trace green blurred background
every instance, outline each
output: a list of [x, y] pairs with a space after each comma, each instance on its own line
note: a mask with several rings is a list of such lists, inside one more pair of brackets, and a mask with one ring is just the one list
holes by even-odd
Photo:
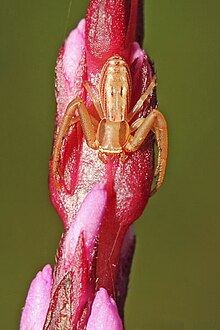
[[[151, 199], [141, 219], [136, 223], [137, 243], [126, 309], [126, 330], [220, 330], [220, 256], [219, 185], [220, 181], [219, 168], [219, 125], [220, 121], [219, 82], [220, 67], [219, 62], [220, 4], [219, 0], [145, 0], [145, 48], [155, 62], [158, 78], [158, 96], [160, 108], [166, 116], [169, 126], [169, 160], [165, 183], [156, 196]], [[67, 34], [85, 14], [88, 1], [73, 0], [68, 18], [69, 0], [57, 1], [48, 0], [28, 1], [1, 1], [0, 29], [1, 33], [0, 70], [1, 87], [0, 146], [1, 163], [0, 182], [1, 237], [0, 241], [1, 261], [1, 318], [0, 329], [11, 330], [18, 329], [21, 311], [31, 279], [47, 263], [53, 263], [62, 230], [61, 222], [50, 203], [47, 183], [48, 167], [53, 135], [55, 112], [54, 83], [54, 68], [58, 50]]]

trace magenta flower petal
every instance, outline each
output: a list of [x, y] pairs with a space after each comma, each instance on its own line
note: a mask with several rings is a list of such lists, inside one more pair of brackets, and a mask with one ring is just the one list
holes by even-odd
[[124, 238], [123, 244], [121, 250], [119, 261], [118, 269], [115, 288], [116, 288], [115, 292], [119, 313], [122, 319], [124, 319], [124, 308], [125, 300], [127, 295], [127, 291], [129, 282], [129, 276], [131, 268], [133, 256], [135, 248], [135, 237], [134, 233], [133, 226], [130, 226]]
[[88, 10], [86, 20], [86, 49], [88, 68], [89, 74], [96, 74], [102, 67], [108, 58], [115, 54], [117, 54], [128, 60], [129, 58], [131, 44], [135, 41], [142, 43], [143, 37], [143, 0], [138, 0], [126, 1], [122, 0], [114, 1], [108, 0], [104, 1], [96, 0], [91, 0]]
[[78, 25], [71, 33], [63, 45], [58, 56], [56, 70], [56, 90], [57, 108], [56, 127], [55, 131], [58, 129], [67, 106], [70, 101], [75, 97], [83, 97], [83, 74], [82, 70], [83, 66], [83, 58], [85, 55], [84, 51], [85, 43], [85, 38], [84, 34], [85, 26], [85, 21], [83, 18]]
[[102, 67], [106, 60], [114, 54], [118, 54], [126, 58], [128, 57], [128, 53], [125, 48], [126, 44], [126, 32], [129, 20], [129, 7], [125, 1], [121, 0], [112, 2], [113, 1], [106, 0], [108, 1], [92, 0], [89, 6], [86, 19], [86, 47], [87, 59], [89, 66], [89, 72], [96, 74]]
[[[66, 109], [70, 101], [77, 97], [80, 97], [85, 100], [85, 93], [83, 84], [86, 79], [85, 52], [84, 48], [85, 44], [84, 29], [85, 31], [85, 20], [81, 20], [77, 28], [72, 31], [62, 47], [57, 60], [56, 71], [56, 91], [57, 109], [56, 116], [55, 139], [58, 132]], [[79, 173], [80, 151], [82, 144], [82, 136], [80, 136], [80, 132], [74, 127], [64, 142], [64, 146], [62, 156], [60, 162], [60, 170], [64, 178], [62, 184], [64, 187], [61, 192], [58, 192], [54, 184], [52, 173], [52, 165], [53, 155], [50, 162], [49, 183], [51, 196], [51, 200], [64, 223], [65, 228], [69, 228], [70, 221], [76, 214], [86, 194], [83, 194], [79, 201], [72, 198], [72, 192], [76, 186], [76, 181]]]
[[[65, 77], [69, 85], [70, 89], [75, 87], [74, 86], [75, 80], [76, 79], [77, 69], [79, 65], [79, 61], [80, 61], [83, 55], [83, 51], [85, 42], [85, 34], [84, 36], [85, 28], [85, 19], [82, 19], [79, 23], [76, 29], [73, 30], [64, 44], [63, 61], [63, 65]], [[72, 51], [74, 48], [74, 52]]]
[[83, 233], [85, 241], [87, 253], [88, 260], [92, 260], [92, 254], [95, 244], [96, 240], [101, 224], [105, 211], [107, 199], [107, 194], [104, 189], [104, 185], [99, 184], [94, 187], [91, 192], [87, 195], [80, 208], [75, 219], [72, 222], [69, 229], [66, 233], [65, 239], [63, 241], [63, 259], [65, 262], [65, 270], [69, 270], [67, 266], [72, 264], [72, 260], [75, 254], [76, 247], [79, 240], [81, 234]]
[[109, 296], [107, 292], [104, 288], [100, 288], [98, 292], [96, 294], [92, 307], [91, 315], [90, 315], [86, 329], [87, 330], [99, 330], [103, 329], [108, 330], [122, 330], [123, 328], [122, 322], [118, 314], [117, 307], [115, 301], [111, 298]]
[[76, 217], [71, 223], [69, 230], [66, 231], [61, 241], [57, 256], [57, 261], [54, 272], [54, 280], [50, 304], [44, 329], [56, 329], [56, 324], [59, 323], [66, 329], [71, 329], [78, 324], [82, 327], [78, 329], [83, 329], [83, 326], [87, 324], [87, 319], [89, 316], [91, 304], [94, 298], [95, 290], [94, 261], [95, 263], [95, 246], [101, 223], [105, 212], [107, 197], [106, 191], [103, 184], [99, 184], [94, 187], [84, 200], [78, 212]]
[[50, 301], [51, 290], [52, 284], [52, 269], [50, 265], [46, 265], [43, 270], [38, 273], [32, 282], [30, 287], [24, 308], [22, 314], [20, 325], [20, 330], [38, 330], [43, 329], [43, 327], [48, 309]]

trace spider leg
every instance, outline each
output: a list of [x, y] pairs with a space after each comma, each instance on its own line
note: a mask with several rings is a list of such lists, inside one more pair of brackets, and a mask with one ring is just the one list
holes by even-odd
[[[61, 124], [54, 146], [53, 154], [52, 169], [52, 173], [55, 185], [58, 191], [61, 188], [57, 180], [57, 173], [60, 176], [59, 166], [60, 156], [63, 140], [66, 136], [70, 127], [77, 123], [80, 119], [83, 132], [88, 146], [94, 149], [97, 149], [96, 144], [96, 134], [94, 126], [97, 126], [97, 120], [90, 115], [84, 103], [80, 98], [76, 98], [68, 105]], [[79, 115], [74, 117], [74, 116], [77, 109]]]
[[98, 155], [99, 159], [105, 164], [107, 164], [107, 156], [103, 153], [100, 151], [99, 150]]
[[[157, 191], [160, 187], [162, 183], [164, 178], [167, 160], [168, 150], [168, 141], [167, 124], [165, 118], [159, 110], [154, 109], [146, 118], [140, 118], [143, 120], [136, 121], [136, 126], [137, 128], [134, 136], [130, 135], [130, 138], [127, 143], [125, 147], [125, 151], [129, 152], [133, 152], [139, 149], [142, 144], [151, 130], [155, 133], [157, 143], [158, 151], [158, 160], [156, 169], [155, 174], [158, 178], [157, 177], [156, 187], [152, 190], [151, 195]], [[133, 124], [135, 125], [135, 121]]]
[[88, 82], [86, 82], [85, 81], [84, 86], [86, 89], [93, 103], [98, 114], [100, 118], [101, 119], [105, 118], [104, 117], [103, 111], [100, 104], [99, 100], [93, 92]]
[[130, 126], [130, 132], [132, 133], [138, 129], [145, 119], [146, 118], [140, 117], [142, 118], [137, 118]]
[[156, 85], [156, 77], [153, 77], [152, 81], [151, 82], [146, 90], [142, 95], [134, 106], [132, 110], [128, 113], [127, 120], [129, 123], [132, 120], [135, 115], [139, 112], [147, 98], [151, 96]]

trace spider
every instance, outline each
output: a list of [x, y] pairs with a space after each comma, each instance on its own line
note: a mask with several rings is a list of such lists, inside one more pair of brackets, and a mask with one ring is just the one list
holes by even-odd
[[[155, 133], [158, 149], [158, 160], [156, 169], [154, 174], [157, 178], [156, 186], [153, 192], [157, 191], [163, 182], [166, 167], [168, 148], [168, 143], [167, 126], [165, 118], [158, 109], [154, 109], [145, 117], [138, 118], [131, 125], [130, 122], [141, 109], [145, 100], [151, 97], [156, 84], [154, 76], [145, 92], [130, 111], [131, 89], [131, 73], [128, 65], [122, 57], [115, 55], [108, 59], [101, 70], [99, 88], [99, 98], [94, 95], [88, 83], [85, 83], [85, 87], [92, 101], [99, 116], [100, 121], [90, 114], [82, 99], [78, 98], [69, 103], [66, 110], [55, 142], [52, 166], [52, 171], [55, 184], [57, 189], [60, 189], [57, 179], [57, 175], [59, 175], [59, 166], [60, 154], [63, 140], [67, 134], [70, 127], [80, 121], [87, 145], [93, 149], [98, 150], [98, 155], [102, 162], [107, 162], [107, 155], [120, 155], [121, 159], [125, 161], [127, 153], [132, 153], [138, 150], [151, 130]], [[75, 114], [77, 109], [78, 115]]]

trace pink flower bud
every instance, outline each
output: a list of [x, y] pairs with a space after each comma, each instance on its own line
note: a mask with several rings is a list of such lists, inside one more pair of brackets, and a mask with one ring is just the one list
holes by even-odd
[[[150, 196], [151, 188], [154, 172], [154, 138], [151, 132], [139, 150], [130, 154], [124, 163], [117, 157], [110, 157], [105, 165], [98, 157], [98, 152], [87, 146], [81, 129], [80, 122], [71, 127], [63, 142], [60, 153], [58, 181], [61, 189], [57, 189], [52, 168], [53, 164], [53, 153], [50, 164], [50, 185], [51, 199], [64, 224], [65, 230], [69, 228], [72, 220], [77, 213], [84, 198], [91, 190], [94, 184], [106, 181], [107, 197], [106, 214], [100, 230], [96, 267], [97, 271], [98, 287], [105, 287], [113, 294], [112, 280], [107, 274], [113, 274], [113, 280], [116, 280], [120, 252], [124, 237], [129, 227], [142, 213]], [[154, 74], [153, 67], [148, 57], [137, 41], [142, 40], [142, 32], [139, 33], [142, 20], [142, 1], [132, 1], [106, 1], [92, 0], [90, 4], [86, 18], [86, 22], [82, 20], [76, 29], [72, 31], [62, 47], [57, 62], [56, 75], [57, 114], [56, 119], [55, 140], [68, 104], [76, 97], [81, 98], [85, 103], [89, 111], [94, 115], [94, 107], [84, 87], [84, 83], [88, 82], [91, 88], [98, 86], [101, 68], [109, 57], [116, 54], [123, 55], [129, 65], [132, 78], [132, 91], [131, 108], [148, 87]], [[145, 104], [138, 116], [145, 116], [156, 106], [156, 98], [155, 93], [149, 103]], [[109, 264], [115, 264], [113, 268]]]
[[[142, 213], [149, 199], [154, 172], [154, 137], [151, 131], [137, 152], [130, 153], [125, 161], [121, 161], [119, 155], [109, 156], [107, 162], [103, 162], [98, 156], [98, 151], [88, 147], [79, 121], [66, 128], [58, 149], [56, 142], [67, 116], [66, 110], [70, 102], [79, 97], [83, 101], [90, 115], [93, 115], [100, 123], [90, 96], [86, 91], [85, 84], [89, 85], [94, 92], [99, 85], [101, 68], [112, 55], [120, 55], [128, 65], [131, 76], [131, 98], [128, 113], [147, 89], [154, 76], [154, 68], [149, 58], [141, 47], [143, 36], [143, 0], [91, 0], [86, 17], [68, 36], [59, 53], [56, 66], [56, 94], [57, 108], [53, 150], [50, 163], [49, 181], [51, 200], [63, 222], [65, 231], [59, 246], [53, 277], [53, 285], [51, 290], [52, 279], [45, 290], [46, 297], [43, 304], [34, 284], [40, 273], [32, 283], [22, 316], [21, 329], [55, 330], [62, 329], [122, 329], [123, 309], [126, 296], [135, 240], [131, 225]], [[146, 100], [138, 114], [133, 117], [132, 122], [139, 117], [146, 117], [156, 105], [156, 94], [155, 89], [152, 96]], [[36, 298], [36, 312], [32, 307]], [[32, 315], [39, 319], [34, 323]], [[95, 97], [100, 98], [100, 94], [95, 92]]]
[[38, 273], [32, 282], [30, 287], [24, 308], [22, 314], [20, 325], [20, 330], [38, 330], [43, 329], [43, 327], [48, 309], [50, 301], [51, 290], [52, 284], [52, 269], [50, 265], [46, 265], [43, 270]]
[[89, 318], [86, 330], [98, 330], [102, 329], [109, 330], [121, 330], [123, 329], [122, 322], [118, 314], [117, 307], [115, 301], [110, 297], [109, 296], [107, 292], [104, 288], [100, 288], [98, 292], [96, 294], [92, 307], [91, 314]]

